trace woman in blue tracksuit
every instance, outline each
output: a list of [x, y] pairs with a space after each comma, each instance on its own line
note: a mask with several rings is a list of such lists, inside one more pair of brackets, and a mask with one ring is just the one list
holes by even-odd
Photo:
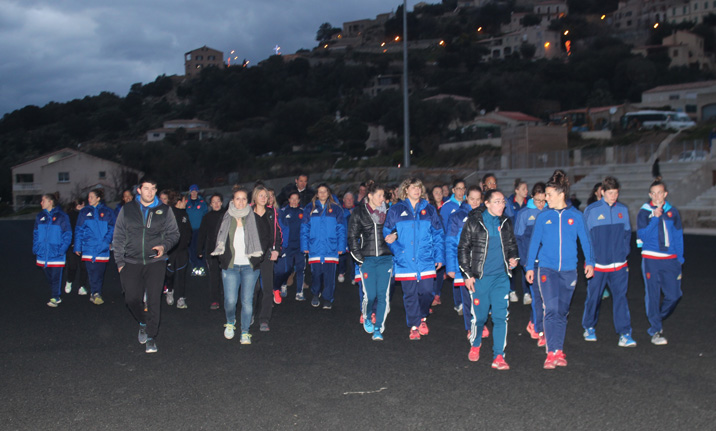
[[426, 321], [433, 298], [433, 281], [437, 271], [444, 265], [444, 235], [441, 221], [435, 208], [427, 202], [425, 188], [421, 180], [413, 177], [403, 181], [399, 189], [400, 201], [389, 208], [383, 230], [384, 236], [394, 256], [395, 280], [400, 281], [403, 289], [407, 323], [410, 329], [409, 338], [413, 340], [419, 340], [421, 336], [427, 335], [429, 331]]
[[[330, 310], [333, 302], [336, 279], [336, 268], [339, 261], [339, 257], [346, 249], [346, 227], [343, 220], [343, 210], [334, 200], [327, 184], [320, 184], [317, 189], [316, 194], [310, 203], [304, 208], [303, 221], [301, 228], [301, 248], [308, 256], [308, 262], [311, 266], [312, 278], [311, 288], [313, 296], [311, 303], [313, 307], [321, 307], [321, 297], [323, 301], [323, 309]], [[321, 280], [323, 280], [323, 289], [321, 292]]]
[[113, 237], [115, 221], [115, 212], [102, 201], [105, 192], [101, 189], [94, 189], [88, 193], [88, 205], [80, 211], [75, 231], [74, 249], [76, 254], [81, 256], [86, 265], [91, 291], [90, 301], [96, 305], [104, 304], [101, 294], [105, 271], [110, 255], [110, 245]]
[[538, 215], [531, 240], [526, 266], [526, 278], [528, 283], [533, 283], [535, 276], [535, 260], [540, 259], [536, 277], [544, 305], [544, 330], [546, 338], [547, 356], [544, 365], [544, 369], [553, 369], [557, 366], [567, 366], [567, 361], [563, 349], [569, 307], [577, 282], [577, 236], [579, 238], [585, 258], [585, 274], [587, 278], [593, 277], [594, 265], [589, 238], [585, 229], [583, 215], [579, 210], [566, 204], [566, 199], [569, 189], [569, 181], [564, 171], [557, 169], [546, 186], [545, 196], [549, 207]]
[[[443, 226], [443, 231], [447, 233], [449, 220], [450, 216], [458, 211], [465, 200], [466, 194], [466, 183], [462, 178], [453, 180], [452, 193], [446, 202], [439, 208], [439, 213]], [[444, 267], [438, 270], [434, 286], [434, 291], [435, 297], [432, 305], [438, 305], [442, 303], [440, 297], [446, 272]], [[453, 280], [453, 288], [454, 310], [460, 315], [464, 315], [462, 300], [459, 285], [455, 285]]]
[[305, 255], [301, 252], [300, 235], [303, 216], [303, 208], [300, 207], [300, 196], [299, 191], [295, 190], [289, 193], [288, 203], [278, 211], [278, 220], [282, 233], [282, 253], [277, 262], [274, 269], [275, 285], [280, 286], [282, 298], [286, 296], [287, 287], [287, 283], [291, 273], [295, 271], [296, 295], [296, 301], [304, 301], [303, 286], [306, 262]]
[[[520, 262], [524, 270], [526, 266], [529, 252], [529, 246], [537, 217], [546, 208], [545, 191], [545, 183], [539, 182], [533, 186], [532, 193], [532, 198], [528, 200], [527, 204], [518, 214], [516, 218], [514, 230], [519, 250], [520, 258]], [[544, 314], [542, 298], [539, 289], [533, 289], [531, 285], [529, 290], [533, 293], [532, 298], [532, 308], [531, 315], [527, 330], [531, 337], [538, 340], [538, 346], [542, 347], [546, 345], [546, 339], [544, 335], [543, 318]]]
[[51, 298], [47, 305], [51, 307], [57, 307], [61, 302], [62, 272], [66, 259], [65, 254], [72, 241], [72, 232], [69, 217], [57, 205], [57, 197], [51, 194], [44, 194], [41, 200], [41, 206], [42, 210], [36, 217], [33, 233], [33, 253], [36, 257], [36, 265], [42, 267], [51, 289]]

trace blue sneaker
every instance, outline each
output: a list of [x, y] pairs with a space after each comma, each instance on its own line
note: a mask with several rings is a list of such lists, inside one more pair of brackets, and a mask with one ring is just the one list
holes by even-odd
[[366, 333], [374, 333], [375, 330], [374, 325], [371, 320], [372, 319], [364, 319], [363, 324], [364, 329]]
[[383, 341], [383, 337], [380, 331], [379, 330], [375, 330], [373, 333], [372, 340], [377, 341]]
[[596, 330], [592, 327], [593, 328], [586, 328], [583, 334], [585, 341], [595, 342], [597, 341], [597, 337], [595, 331]]
[[311, 305], [316, 308], [320, 306], [320, 299], [317, 295], [313, 297], [311, 301]]
[[636, 347], [637, 343], [636, 342], [632, 337], [630, 333], [625, 333], [627, 334], [621, 334], [618, 343], [619, 348], [620, 347]]

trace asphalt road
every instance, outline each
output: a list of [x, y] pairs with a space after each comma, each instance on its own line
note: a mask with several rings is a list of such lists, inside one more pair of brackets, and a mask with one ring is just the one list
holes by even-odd
[[125, 307], [115, 266], [109, 265], [105, 282], [104, 305], [96, 306], [72, 292], [56, 310], [45, 306], [50, 292], [40, 268], [35, 267], [31, 253], [32, 221], [0, 221], [1, 294], [0, 307], [0, 430], [283, 430], [354, 430], [491, 429], [514, 430], [716, 430], [716, 345], [708, 332], [716, 327], [716, 286], [711, 275], [716, 237], [687, 236], [683, 281], [684, 299], [664, 325], [668, 346], [653, 346], [648, 337], [638, 256], [632, 256], [629, 298], [636, 349], [618, 348], [609, 298], [603, 303], [596, 343], [583, 342], [581, 320], [586, 287], [582, 279], [573, 300], [565, 347], [570, 366], [550, 371], [542, 369], [545, 354], [525, 332], [529, 306], [511, 304], [506, 358], [513, 369], [502, 373], [490, 368], [491, 340], [485, 341], [481, 361], [471, 364], [461, 318], [451, 308], [451, 289], [444, 287], [443, 303], [429, 320], [430, 334], [418, 342], [409, 342], [400, 290], [393, 299], [383, 342], [373, 342], [358, 323], [357, 288], [348, 282], [339, 285], [333, 311], [319, 310], [290, 298], [275, 308], [270, 333], [261, 333], [254, 326], [252, 346], [223, 338], [224, 311], [209, 311], [207, 279], [191, 277], [186, 311], [163, 305], [157, 354], [147, 355], [136, 340], [137, 326]]

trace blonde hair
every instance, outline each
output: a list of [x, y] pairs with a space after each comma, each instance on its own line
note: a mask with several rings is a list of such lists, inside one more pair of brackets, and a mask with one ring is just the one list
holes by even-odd
[[422, 181], [418, 178], [413, 177], [411, 178], [407, 178], [403, 181], [399, 187], [398, 194], [399, 199], [404, 200], [408, 198], [407, 193], [407, 189], [411, 186], [417, 186], [421, 188], [421, 194], [420, 198], [427, 200], [427, 194], [426, 189]]
[[[257, 202], [257, 197], [259, 193], [259, 192], [264, 191], [266, 192], [267, 200], [270, 196], [268, 189], [265, 186], [261, 185], [257, 185], [252, 191], [251, 202], [252, 206], [255, 206]], [[268, 206], [268, 199], [266, 205]]]

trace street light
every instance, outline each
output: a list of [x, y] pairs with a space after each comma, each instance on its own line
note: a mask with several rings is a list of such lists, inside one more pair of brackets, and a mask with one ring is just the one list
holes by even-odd
[[[403, 80], [404, 124], [404, 168], [410, 168], [410, 157], [409, 114], [408, 81], [408, 47], [407, 10], [407, 0], [404, 0], [403, 5], [403, 76]], [[395, 41], [399, 40], [398, 36]]]

